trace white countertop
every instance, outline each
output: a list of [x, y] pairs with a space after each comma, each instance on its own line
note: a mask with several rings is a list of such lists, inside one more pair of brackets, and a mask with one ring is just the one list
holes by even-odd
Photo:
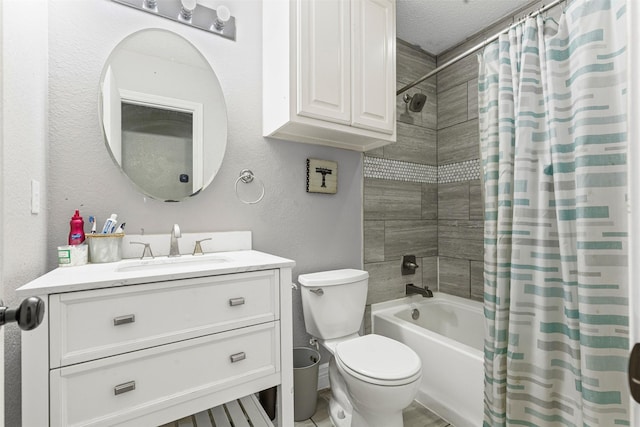
[[[164, 257], [157, 257], [151, 260], [126, 259], [118, 262], [65, 267], [58, 268], [24, 285], [16, 290], [16, 295], [20, 298], [32, 296], [40, 296], [59, 293], [146, 283], [254, 271], [279, 268], [291, 268], [295, 266], [295, 261], [253, 250], [234, 251], [210, 253], [198, 258], [198, 256], [184, 255], [177, 259], [168, 259]], [[214, 258], [214, 262], [207, 262], [207, 258]], [[152, 265], [145, 265], [145, 261], [150, 264], [157, 264], [157, 268]]]

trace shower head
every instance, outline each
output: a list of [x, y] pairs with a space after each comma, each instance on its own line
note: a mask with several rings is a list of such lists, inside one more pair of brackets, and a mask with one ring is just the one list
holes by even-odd
[[421, 112], [427, 100], [427, 96], [421, 93], [416, 93], [413, 95], [405, 94], [403, 97], [404, 102], [408, 104], [409, 110], [413, 112]]

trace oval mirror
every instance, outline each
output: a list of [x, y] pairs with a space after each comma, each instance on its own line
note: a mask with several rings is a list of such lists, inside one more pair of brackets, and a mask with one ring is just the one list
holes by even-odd
[[197, 194], [210, 184], [221, 166], [226, 147], [227, 131], [227, 112], [221, 86], [211, 66], [195, 46], [179, 35], [163, 29], [145, 29], [128, 36], [116, 46], [105, 64], [100, 81], [100, 113], [106, 146], [113, 160], [142, 193], [155, 199], [167, 201], [178, 201]]

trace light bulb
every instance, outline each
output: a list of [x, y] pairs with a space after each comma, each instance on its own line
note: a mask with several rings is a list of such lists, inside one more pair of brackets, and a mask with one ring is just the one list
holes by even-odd
[[216, 10], [217, 17], [216, 18], [213, 25], [216, 30], [222, 31], [224, 27], [231, 17], [229, 9], [225, 6], [221, 5]]
[[181, 18], [187, 21], [191, 20], [193, 11], [196, 7], [197, 5], [197, 1], [195, 0], [181, 0], [182, 7], [180, 13], [180, 18]]

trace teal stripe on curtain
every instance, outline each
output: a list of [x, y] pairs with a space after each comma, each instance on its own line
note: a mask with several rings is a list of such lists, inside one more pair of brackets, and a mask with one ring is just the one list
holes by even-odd
[[627, 260], [628, 239], [626, 209], [627, 180], [626, 47], [625, 0], [572, 0], [558, 22], [538, 16], [515, 27], [485, 48], [480, 57], [478, 87], [480, 136], [485, 204], [485, 283], [484, 296], [486, 329], [485, 348], [485, 426], [610, 426], [630, 424], [626, 371], [629, 343]]

